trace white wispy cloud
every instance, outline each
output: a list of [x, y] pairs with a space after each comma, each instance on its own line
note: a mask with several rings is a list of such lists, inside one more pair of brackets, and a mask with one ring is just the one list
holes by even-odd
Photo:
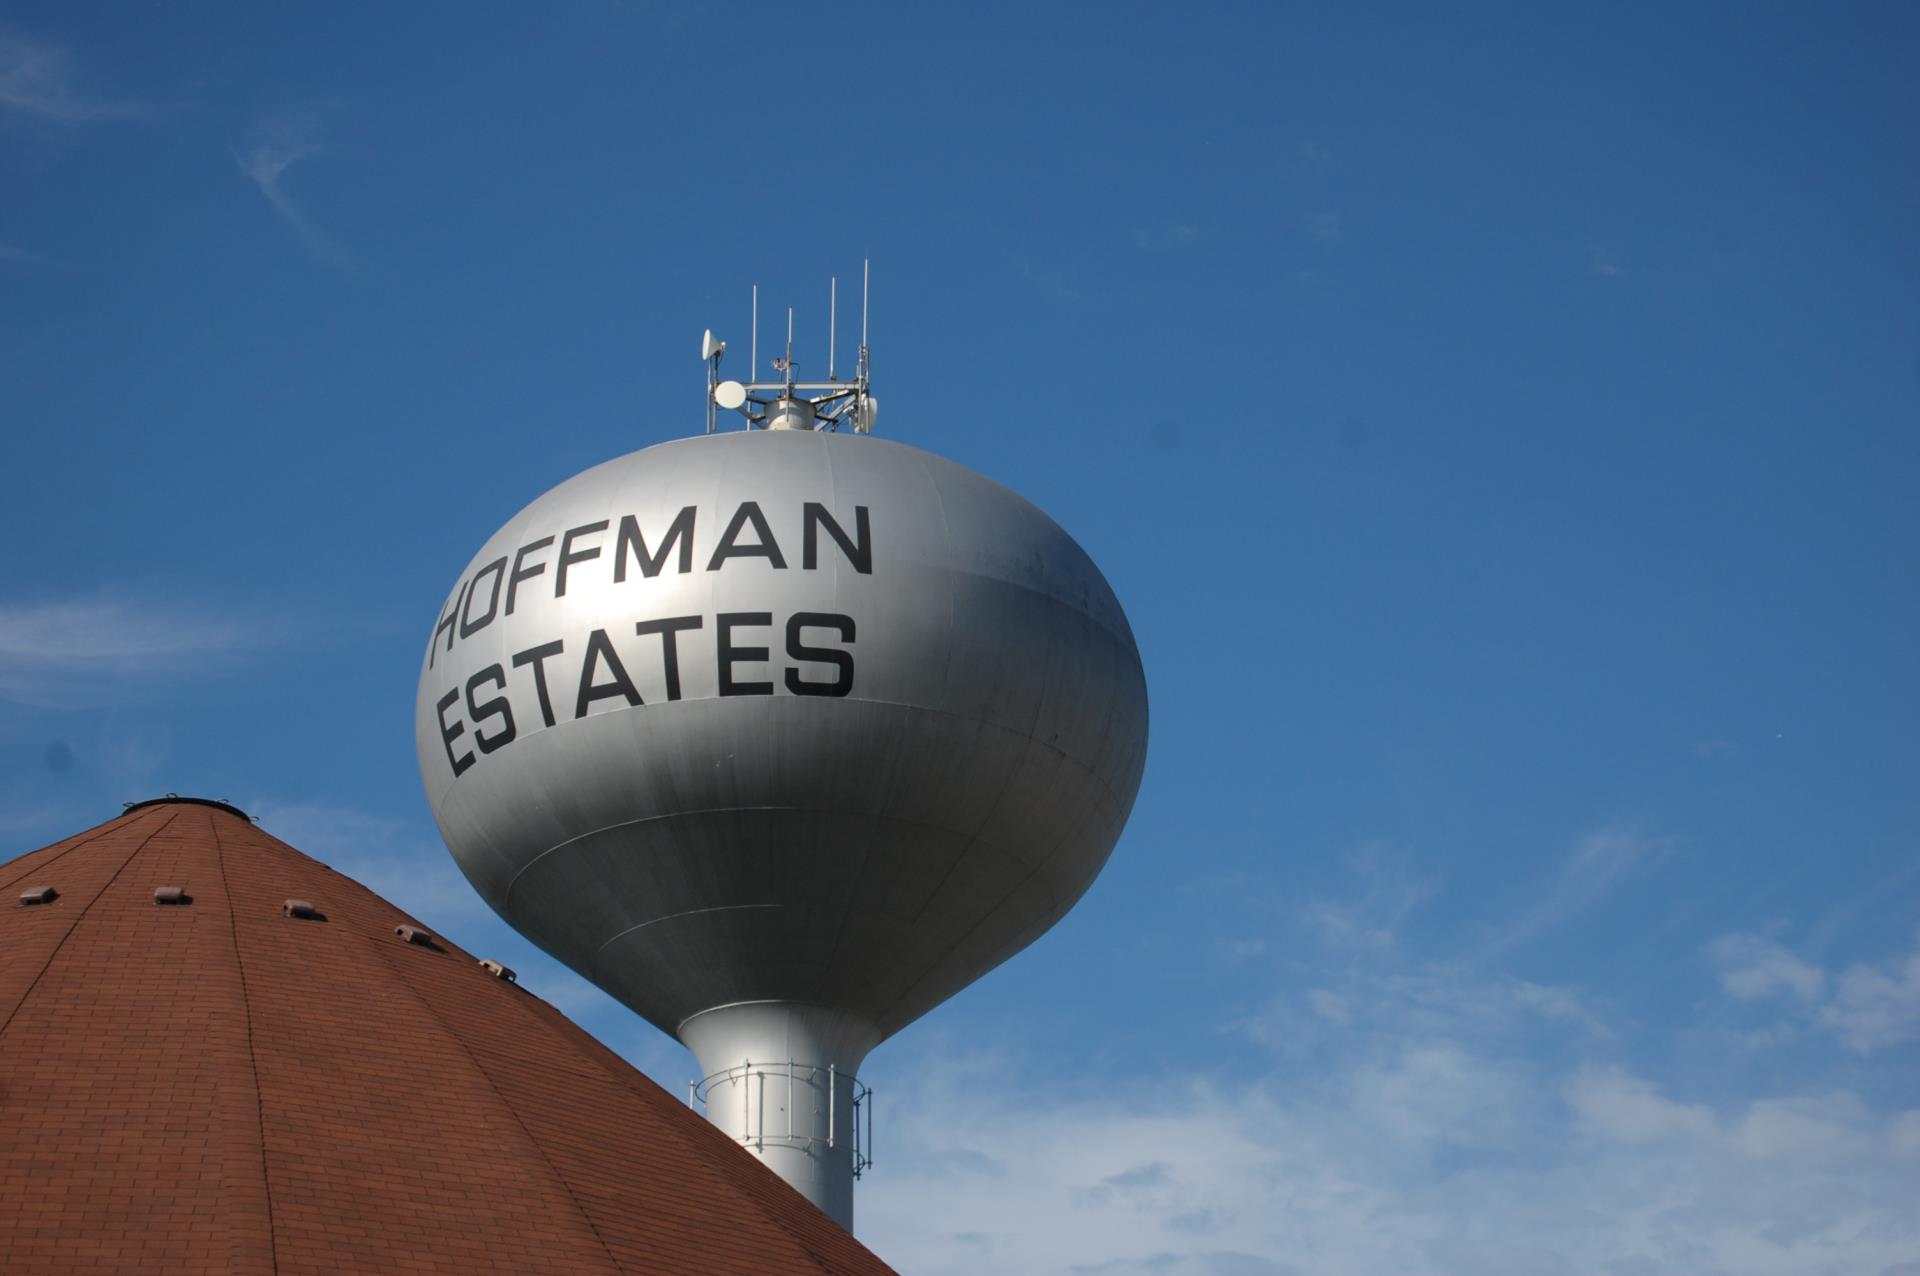
[[1547, 1030], [1591, 1046], [1604, 1043], [1612, 1032], [1578, 990], [1535, 983], [1503, 975], [1477, 973], [1472, 966], [1458, 962], [1406, 961], [1381, 968], [1351, 962], [1335, 951], [1336, 961], [1322, 968], [1292, 962], [1289, 985], [1260, 1010], [1222, 1025], [1226, 1032], [1260, 1043], [1281, 1058], [1322, 1067], [1345, 1052], [1343, 1067], [1352, 1067], [1360, 1051], [1373, 1060], [1401, 1056], [1410, 1040], [1425, 1048], [1507, 1051]]
[[0, 699], [49, 708], [68, 708], [100, 703], [122, 694], [129, 685], [153, 682], [154, 677], [212, 673], [272, 641], [273, 629], [257, 620], [175, 607], [149, 606], [108, 597], [31, 605], [0, 606]]
[[1681, 1104], [1664, 1097], [1652, 1083], [1617, 1066], [1586, 1065], [1579, 1068], [1564, 1086], [1564, 1094], [1580, 1128], [1610, 1142], [1643, 1143], [1678, 1137], [1711, 1136], [1718, 1128], [1711, 1109], [1702, 1104]]
[[285, 188], [285, 174], [295, 163], [326, 151], [323, 121], [318, 112], [309, 110], [271, 117], [258, 124], [246, 146], [235, 151], [235, 160], [313, 257], [336, 268], [351, 270], [357, 265], [351, 251], [313, 221]]
[[0, 659], [46, 664], [110, 665], [157, 662], [168, 663], [230, 648], [241, 643], [243, 630], [229, 624], [179, 615], [166, 616], [112, 601], [90, 601], [0, 609]]
[[1920, 946], [1913, 951], [1883, 967], [1864, 964], [1851, 966], [1837, 977], [1832, 997], [1820, 1009], [1817, 1018], [1820, 1025], [1836, 1033], [1852, 1050], [1864, 1055], [1920, 1038]]
[[1837, 1165], [1843, 1170], [1884, 1150], [1897, 1153], [1899, 1146], [1887, 1123], [1878, 1122], [1859, 1096], [1845, 1091], [1767, 1099], [1751, 1103], [1733, 1130], [1738, 1149], [1758, 1161], [1791, 1159], [1802, 1166]]
[[1785, 997], [1791, 1022], [1802, 1022], [1832, 1035], [1853, 1052], [1864, 1057], [1920, 1039], [1920, 945], [1883, 963], [1856, 963], [1834, 974], [1796, 955], [1769, 938], [1736, 933], [1718, 938], [1707, 948], [1725, 991], [1740, 1002], [1761, 1003]]
[[1670, 1097], [1626, 1069], [1582, 1067], [1569, 1074], [1458, 1046], [1423, 1048], [1410, 1038], [1400, 1056], [1359, 1072], [1302, 1085], [1264, 1077], [1145, 1090], [1103, 1085], [1027, 1096], [1016, 1081], [1029, 1073], [1018, 1057], [920, 1055], [889, 1077], [881, 1136], [889, 1157], [860, 1187], [859, 1235], [887, 1261], [918, 1276], [998, 1270], [1040, 1274], [1461, 1273], [1609, 1272], [1672, 1276], [1715, 1270], [1797, 1276], [1809, 1271], [1874, 1276], [1915, 1254], [1920, 1235], [1909, 1208], [1920, 1181], [1910, 1113], [1879, 1120], [1852, 1094], [1797, 1095], [1735, 1105], [1723, 1115]]
[[1134, 245], [1138, 250], [1146, 251], [1179, 247], [1196, 243], [1206, 238], [1207, 232], [1203, 227], [1192, 223], [1174, 223], [1158, 228], [1135, 228], [1133, 232]]
[[1037, 265], [1024, 257], [1016, 257], [1013, 264], [1029, 292], [1044, 300], [1055, 302], [1070, 302], [1078, 299], [1079, 287], [1060, 270], [1044, 263]]
[[12, 32], [0, 31], [0, 110], [32, 118], [67, 124], [136, 117], [148, 113], [148, 108], [139, 102], [106, 96], [94, 91], [89, 78], [65, 49]]
[[1709, 947], [1709, 956], [1716, 966], [1723, 989], [1739, 1001], [1754, 1001], [1784, 992], [1802, 1001], [1814, 1001], [1822, 995], [1826, 982], [1824, 973], [1819, 967], [1803, 961], [1772, 940], [1750, 935], [1728, 935], [1715, 940]]
[[1896, 1150], [1901, 1156], [1920, 1158], [1920, 1109], [1903, 1113], [1891, 1123], [1891, 1136]]
[[1624, 829], [1610, 828], [1597, 831], [1583, 838], [1568, 856], [1543, 899], [1530, 910], [1494, 927], [1481, 956], [1488, 959], [1517, 947], [1559, 927], [1589, 908], [1631, 871], [1670, 852], [1672, 841]]
[[[1690, 1094], [1626, 1057], [1646, 1026], [1580, 989], [1513, 978], [1479, 956], [1444, 959], [1421, 953], [1432, 937], [1407, 922], [1430, 891], [1378, 850], [1367, 853], [1354, 898], [1313, 903], [1274, 955], [1272, 1004], [1222, 1029], [1271, 1051], [1265, 1063], [1200, 1042], [1186, 1073], [1083, 1076], [1012, 1053], [960, 1048], [936, 1035], [882, 1047], [865, 1069], [884, 1093], [878, 1137], [886, 1157], [860, 1189], [859, 1233], [884, 1259], [919, 1276], [1001, 1269], [1052, 1276], [1228, 1276], [1583, 1272], [1660, 1276], [1724, 1270], [1775, 1276], [1887, 1276], [1920, 1253], [1910, 1202], [1920, 1190], [1920, 1111], [1876, 1108], [1862, 1093], [1889, 1090], [1855, 1064], [1838, 1073], [1861, 1082], [1839, 1087], [1819, 1076], [1753, 1093], [1694, 1077]], [[1842, 1004], [1837, 980], [1766, 941], [1711, 945], [1728, 1010], [1780, 998], [1803, 1020], [1844, 1006], [1849, 1028], [1878, 1040], [1898, 1035], [1920, 959], [1852, 967], [1854, 995]], [[1609, 829], [1576, 845], [1536, 903], [1498, 930], [1525, 937], [1572, 917], [1664, 850], [1664, 840]]]
[[1308, 901], [1303, 910], [1303, 922], [1322, 942], [1337, 948], [1383, 951], [1394, 947], [1399, 930], [1409, 915], [1432, 895], [1432, 885], [1417, 879], [1382, 847], [1368, 846], [1348, 857], [1346, 864], [1363, 885], [1359, 893], [1343, 898], [1322, 897]]
[[59, 808], [51, 806], [32, 807], [10, 806], [0, 810], [0, 835], [10, 836], [14, 834], [61, 828], [69, 813]]

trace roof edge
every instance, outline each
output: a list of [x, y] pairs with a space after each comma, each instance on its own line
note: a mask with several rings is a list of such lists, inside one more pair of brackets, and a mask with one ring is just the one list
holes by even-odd
[[247, 813], [236, 806], [223, 800], [185, 796], [170, 793], [162, 796], [124, 804], [124, 814], [130, 814], [152, 806], [185, 804], [211, 807], [235, 816], [251, 824], [253, 820]]

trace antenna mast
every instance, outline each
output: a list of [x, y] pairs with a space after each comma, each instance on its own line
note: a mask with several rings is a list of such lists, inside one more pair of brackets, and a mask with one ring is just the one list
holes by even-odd
[[871, 433], [877, 410], [877, 400], [871, 391], [871, 367], [868, 334], [870, 263], [863, 261], [861, 333], [855, 372], [851, 382], [837, 377], [837, 276], [830, 277], [827, 379], [818, 383], [799, 380], [794, 352], [794, 310], [789, 307], [785, 353], [773, 362], [778, 379], [761, 382], [758, 375], [758, 287], [753, 286], [752, 299], [749, 381], [720, 380], [718, 368], [726, 345], [707, 333], [702, 354], [708, 365], [706, 432], [717, 432], [720, 409], [741, 413], [750, 429], [839, 429], [844, 425], [861, 434]]

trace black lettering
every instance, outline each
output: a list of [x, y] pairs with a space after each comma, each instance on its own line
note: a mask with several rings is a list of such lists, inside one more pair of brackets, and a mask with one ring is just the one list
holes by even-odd
[[[576, 719], [586, 717], [591, 704], [597, 700], [622, 696], [630, 706], [640, 706], [643, 701], [613, 647], [605, 630], [594, 629], [589, 636], [587, 652], [583, 664], [576, 706]], [[604, 661], [612, 676], [608, 682], [595, 684], [593, 680], [597, 666]]]
[[844, 697], [851, 693], [855, 666], [851, 652], [833, 648], [817, 648], [804, 645], [802, 630], [806, 628], [836, 629], [842, 642], [852, 644], [855, 638], [855, 622], [851, 617], [842, 614], [799, 612], [790, 617], [786, 627], [786, 652], [791, 659], [833, 665], [838, 672], [834, 681], [825, 683], [802, 680], [798, 670], [791, 667], [785, 670], [785, 684], [791, 694], [803, 696]]
[[569, 569], [572, 564], [600, 557], [601, 550], [598, 546], [582, 551], [573, 551], [572, 544], [576, 537], [604, 531], [609, 525], [609, 520], [602, 520], [570, 529], [562, 535], [561, 550], [556, 570], [556, 598], [565, 596]]
[[613, 580], [616, 584], [625, 582], [629, 551], [638, 563], [644, 576], [650, 578], [659, 574], [671, 549], [679, 542], [679, 573], [686, 574], [692, 572], [693, 539], [696, 507], [682, 507], [676, 516], [656, 551], [649, 556], [646, 543], [635, 515], [623, 515], [618, 528]]
[[553, 536], [546, 536], [522, 546], [516, 551], [506, 589], [505, 615], [512, 615], [515, 608], [516, 595], [518, 584], [545, 572], [545, 563], [539, 564], [530, 569], [523, 570], [522, 563], [527, 554], [553, 544]]
[[433, 638], [430, 642], [429, 657], [429, 669], [433, 668], [437, 651], [439, 634], [444, 631], [448, 634], [446, 647], [450, 651], [454, 642], [456, 621], [466, 597], [471, 581], [463, 581], [457, 590], [449, 607], [436, 625]]
[[[467, 720], [474, 722], [474, 742], [484, 754], [488, 754], [503, 744], [513, 744], [513, 704], [509, 704], [506, 697], [495, 697], [480, 704], [474, 704], [474, 693], [480, 690], [480, 683], [491, 683], [503, 691], [507, 688], [507, 671], [493, 663], [467, 679]], [[480, 730], [480, 723], [496, 715], [503, 720], [498, 734], [490, 736]]]
[[547, 659], [564, 651], [563, 641], [557, 640], [515, 654], [510, 661], [515, 668], [532, 665], [539, 705], [545, 726], [553, 727], [555, 722], [544, 665]]
[[746, 695], [772, 695], [772, 682], [735, 682], [731, 668], [735, 662], [766, 662], [769, 658], [769, 649], [765, 647], [736, 647], [732, 644], [731, 631], [734, 626], [771, 626], [771, 613], [721, 613], [717, 615], [717, 650], [719, 694], [723, 696]]
[[818, 529], [824, 527], [857, 572], [861, 574], [872, 574], [872, 555], [868, 506], [855, 506], [855, 538], [851, 542], [845, 532], [824, 505], [808, 501], [803, 507], [803, 568], [810, 570], [817, 568]]
[[[726, 559], [738, 557], [765, 557], [774, 568], [785, 570], [787, 563], [758, 504], [750, 501], [741, 503], [726, 529], [707, 566], [709, 572], [719, 570]], [[751, 521], [758, 543], [739, 546], [737, 539], [744, 526]]]
[[[466, 703], [469, 719], [473, 724], [475, 742], [483, 754], [488, 754], [511, 742], [517, 735], [509, 701], [503, 694], [476, 705], [475, 693], [483, 683], [491, 681], [503, 692], [506, 686], [506, 675], [502, 666], [496, 663], [477, 672], [466, 682]], [[483, 720], [496, 715], [503, 717], [502, 729], [491, 738], [481, 731]]]
[[471, 751], [462, 756], [456, 757], [453, 750], [453, 742], [466, 731], [464, 723], [456, 723], [449, 727], [445, 717], [446, 710], [460, 699], [460, 691], [457, 687], [450, 691], [437, 702], [438, 719], [447, 757], [456, 778], [476, 761]]
[[[486, 565], [474, 577], [466, 602], [461, 612], [460, 637], [464, 640], [493, 621], [496, 617], [507, 560], [503, 557]], [[471, 607], [478, 594], [478, 581], [490, 573], [494, 575], [487, 611], [477, 623], [471, 619]]]
[[677, 632], [703, 628], [703, 619], [699, 616], [682, 616], [635, 623], [636, 635], [660, 634], [663, 646], [663, 667], [667, 699], [672, 702], [681, 699], [681, 687], [677, 649]]

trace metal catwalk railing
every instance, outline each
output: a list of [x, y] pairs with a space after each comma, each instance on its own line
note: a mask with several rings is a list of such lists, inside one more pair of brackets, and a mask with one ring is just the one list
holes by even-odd
[[[743, 1086], [740, 1107], [741, 1129], [731, 1132], [738, 1143], [757, 1149], [770, 1146], [836, 1149], [841, 1081], [849, 1082], [851, 1099], [850, 1128], [853, 1175], [856, 1179], [872, 1166], [874, 1091], [851, 1074], [840, 1075], [834, 1066], [821, 1067], [789, 1060], [783, 1063], [744, 1062], [688, 1084], [688, 1107], [707, 1108], [715, 1085]], [[815, 1105], [810, 1119], [795, 1120], [795, 1104], [811, 1097]], [[817, 1088], [825, 1080], [826, 1111], [819, 1110]], [[824, 1115], [826, 1134], [812, 1133]]]

